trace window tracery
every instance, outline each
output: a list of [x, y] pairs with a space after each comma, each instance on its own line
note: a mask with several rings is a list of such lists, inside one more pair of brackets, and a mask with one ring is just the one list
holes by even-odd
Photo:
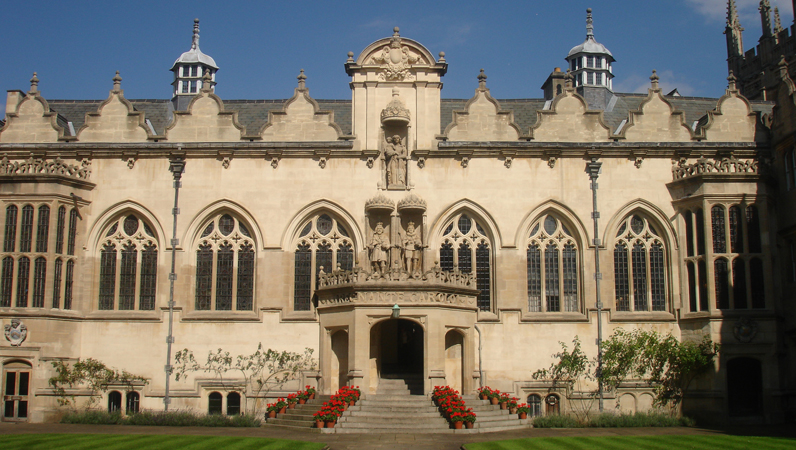
[[309, 219], [300, 232], [294, 257], [294, 311], [307, 311], [311, 310], [312, 297], [317, 286], [318, 275], [322, 269], [325, 273], [329, 273], [337, 269], [338, 265], [341, 270], [353, 270], [355, 261], [354, 254], [354, 244], [346, 227], [330, 214], [326, 213], [319, 213]]
[[230, 213], [220, 213], [207, 222], [197, 244], [196, 257], [195, 310], [237, 311], [253, 311], [254, 287], [254, 273], [255, 243], [246, 225]]
[[665, 245], [657, 230], [648, 219], [638, 214], [632, 214], [623, 220], [616, 235], [613, 255], [614, 263], [615, 305], [617, 311], [666, 311], [667, 303]]
[[556, 216], [549, 213], [532, 225], [526, 250], [528, 306], [529, 312], [580, 312], [579, 292], [578, 244], [567, 226]]
[[479, 291], [477, 305], [480, 310], [488, 311], [492, 309], [491, 298], [491, 263], [492, 245], [490, 240], [481, 224], [466, 213], [461, 213], [452, 218], [444, 231], [440, 248], [440, 266], [443, 271], [452, 271], [457, 267], [461, 272], [470, 273], [475, 269], [476, 287]]
[[[140, 218], [132, 213], [116, 218], [109, 226], [100, 243], [99, 297], [98, 308], [102, 310], [153, 310], [157, 268], [157, 240], [149, 226]], [[69, 280], [69, 267], [67, 267], [67, 277]], [[135, 307], [138, 299], [138, 308]]]

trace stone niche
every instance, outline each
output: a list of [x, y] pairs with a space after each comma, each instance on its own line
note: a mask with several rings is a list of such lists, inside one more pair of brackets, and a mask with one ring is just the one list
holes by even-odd
[[408, 147], [411, 142], [409, 138], [410, 134], [410, 112], [399, 97], [399, 89], [393, 89], [392, 94], [393, 98], [387, 106], [381, 113], [380, 118], [382, 126], [381, 133], [381, 157], [383, 172], [383, 187], [389, 190], [404, 190], [409, 188], [408, 175], [408, 162], [411, 151]]

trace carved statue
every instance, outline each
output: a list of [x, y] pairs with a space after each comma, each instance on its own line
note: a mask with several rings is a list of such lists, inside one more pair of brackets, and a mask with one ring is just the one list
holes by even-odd
[[384, 151], [384, 155], [387, 165], [386, 170], [388, 186], [401, 185], [406, 185], [406, 164], [408, 157], [406, 145], [398, 135], [385, 138]]
[[410, 221], [407, 226], [406, 232], [402, 237], [402, 245], [405, 267], [404, 267], [408, 274], [412, 274], [420, 271], [420, 258], [422, 250], [422, 241], [415, 228], [414, 223]]
[[377, 273], [383, 275], [388, 268], [387, 262], [388, 258], [388, 253], [390, 246], [389, 237], [385, 234], [382, 222], [378, 222], [374, 232], [373, 236], [369, 245], [370, 253], [369, 257], [373, 273]]

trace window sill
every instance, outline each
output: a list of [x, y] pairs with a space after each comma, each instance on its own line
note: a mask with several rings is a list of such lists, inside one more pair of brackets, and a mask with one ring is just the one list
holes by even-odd
[[243, 321], [256, 322], [261, 320], [258, 314], [254, 311], [193, 311], [185, 313], [182, 317], [181, 321], [217, 322], [226, 321]]
[[578, 312], [523, 312], [521, 318], [521, 322], [539, 322], [543, 323], [548, 322], [588, 322], [588, 318], [585, 314]]
[[291, 311], [285, 312], [282, 316], [281, 320], [284, 322], [317, 322], [318, 319], [314, 310], [312, 311]]
[[610, 309], [609, 318], [611, 322], [673, 322], [677, 319], [675, 315], [666, 311], [659, 311], [651, 312], [647, 311], [641, 312], [630, 312], [624, 311], [618, 312]]
[[134, 321], [138, 320], [143, 321], [161, 321], [161, 315], [155, 310], [150, 311], [130, 310], [102, 310], [88, 313], [83, 319], [88, 320], [123, 321]]
[[691, 312], [682, 314], [681, 321], [702, 320], [713, 320], [736, 319], [742, 317], [753, 315], [755, 318], [766, 317], [772, 317], [776, 314], [770, 309], [761, 309], [748, 309], [722, 310]]

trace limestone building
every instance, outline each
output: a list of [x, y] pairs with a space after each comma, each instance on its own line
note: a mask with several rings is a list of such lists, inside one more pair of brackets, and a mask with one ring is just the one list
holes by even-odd
[[[171, 280], [173, 284], [173, 350], [189, 347], [198, 355], [220, 347], [234, 354], [250, 354], [258, 344], [281, 350], [315, 349], [319, 367], [295, 382], [313, 384], [326, 394], [348, 383], [373, 393], [384, 376], [410, 376], [421, 380], [424, 392], [446, 383], [471, 394], [480, 385], [489, 385], [528, 400], [540, 414], [566, 411], [580, 394], [531, 378], [533, 372], [549, 365], [560, 344], [579, 337], [590, 356], [596, 354], [597, 321], [601, 318], [606, 338], [615, 328], [656, 330], [686, 340], [707, 334], [723, 345], [713, 373], [695, 381], [685, 413], [728, 421], [777, 421], [795, 413], [794, 296], [796, 276], [794, 30], [771, 25], [768, 0], [760, 2], [765, 31], [758, 48], [744, 52], [734, 1], [730, 0], [727, 30], [730, 76], [722, 98], [692, 98], [662, 91], [654, 71], [647, 95], [613, 92], [613, 54], [596, 40], [589, 10], [586, 40], [566, 54], [567, 69], [552, 71], [537, 99], [493, 99], [482, 70], [470, 100], [441, 99], [446, 57], [395, 31], [345, 60], [352, 100], [314, 100], [303, 70], [289, 100], [222, 100], [213, 91], [219, 66], [199, 49], [199, 28], [196, 20], [191, 49], [173, 63], [172, 100], [127, 100], [118, 71], [107, 99], [94, 101], [46, 100], [34, 73], [29, 91], [8, 90], [5, 122], [0, 129], [0, 223], [4, 224], [0, 271], [0, 314], [6, 333], [0, 349], [5, 420], [52, 421], [59, 409], [46, 380], [53, 375], [51, 361], [90, 358], [148, 377], [148, 385], [112, 390], [103, 400], [113, 407], [163, 408]], [[208, 375], [169, 384], [172, 406], [200, 410], [254, 401], [251, 390], [232, 379], [225, 387]], [[640, 412], [652, 407], [651, 389], [643, 383], [630, 383], [607, 395], [606, 408]], [[597, 214], [593, 214], [591, 178], [596, 179]]]

